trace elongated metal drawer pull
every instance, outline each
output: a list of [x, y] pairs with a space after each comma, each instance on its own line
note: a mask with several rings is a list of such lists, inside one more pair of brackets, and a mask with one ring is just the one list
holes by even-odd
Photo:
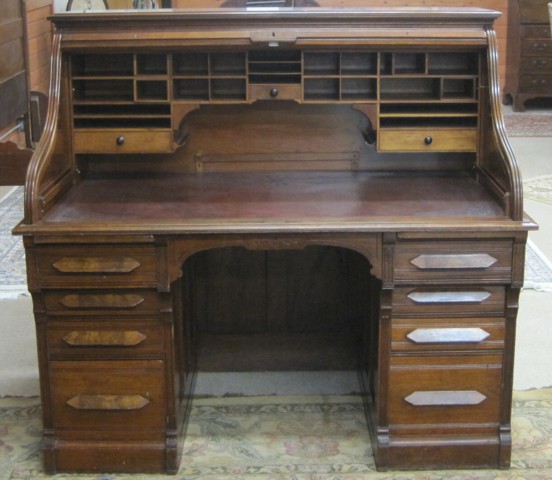
[[137, 294], [69, 294], [60, 299], [61, 304], [70, 309], [94, 309], [98, 308], [107, 309], [127, 309], [134, 308], [143, 302], [144, 298]]
[[490, 336], [490, 333], [480, 328], [419, 328], [414, 330], [406, 335], [408, 339], [417, 344], [440, 343], [476, 343], [481, 342]]
[[497, 262], [497, 258], [485, 253], [479, 253], [477, 254], [423, 254], [418, 256], [411, 260], [411, 263], [418, 268], [423, 270], [428, 269], [483, 269], [488, 268]]
[[441, 303], [479, 303], [488, 299], [491, 295], [491, 293], [483, 290], [479, 291], [446, 291], [424, 292], [419, 292], [415, 291], [408, 294], [407, 297], [414, 302], [422, 304]]
[[120, 346], [129, 347], [138, 345], [144, 341], [147, 337], [139, 331], [73, 331], [63, 337], [64, 342], [71, 346]]
[[106, 395], [98, 394], [94, 395], [88, 394], [78, 394], [67, 401], [68, 405], [77, 410], [140, 410], [150, 403], [148, 399], [140, 395]]
[[128, 257], [111, 258], [93, 257], [65, 257], [52, 264], [53, 268], [62, 273], [129, 273], [137, 269], [141, 264], [135, 259]]
[[473, 405], [477, 405], [483, 402], [487, 397], [479, 392], [477, 391], [416, 391], [405, 398], [405, 401], [415, 406], [452, 406]]

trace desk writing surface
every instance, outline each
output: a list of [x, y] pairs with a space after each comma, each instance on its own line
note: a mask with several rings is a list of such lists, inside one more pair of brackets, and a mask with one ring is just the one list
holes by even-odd
[[237, 223], [256, 225], [261, 229], [272, 222], [283, 228], [282, 223], [298, 226], [302, 224], [319, 224], [322, 230], [336, 223], [347, 224], [353, 228], [382, 222], [399, 223], [407, 217], [416, 224], [435, 221], [448, 222], [469, 218], [483, 222], [503, 219], [502, 211], [489, 194], [476, 182], [466, 176], [448, 177], [440, 175], [430, 176], [371, 174], [364, 172], [295, 172], [245, 173], [228, 173], [185, 174], [166, 176], [135, 177], [122, 179], [102, 178], [87, 179], [72, 190], [45, 216], [43, 224], [61, 228], [76, 223], [116, 230], [130, 224], [154, 231], [163, 228], [163, 224], [179, 225], [183, 230], [198, 223], [214, 230]]

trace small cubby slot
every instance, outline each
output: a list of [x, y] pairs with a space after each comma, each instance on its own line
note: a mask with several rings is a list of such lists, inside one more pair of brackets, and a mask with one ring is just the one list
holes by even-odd
[[341, 55], [340, 64], [341, 74], [346, 75], [377, 75], [377, 60], [378, 58], [377, 53], [369, 52], [342, 52]]
[[440, 78], [428, 77], [387, 77], [380, 80], [380, 97], [382, 100], [389, 99], [395, 100], [438, 99], [440, 98], [441, 85]]
[[247, 94], [246, 80], [239, 78], [221, 78], [219, 79], [215, 78], [211, 80], [211, 93], [210, 98], [213, 100], [231, 100], [235, 101], [242, 100], [246, 100]]
[[304, 74], [314, 76], [339, 75], [340, 71], [340, 56], [338, 52], [304, 52]]
[[341, 100], [375, 100], [377, 96], [377, 82], [375, 78], [363, 78], [354, 77], [350, 78], [341, 78]]
[[207, 76], [209, 73], [209, 55], [206, 53], [184, 53], [180, 54], [173, 54], [173, 75], [184, 76]]
[[290, 51], [269, 51], [255, 50], [248, 53], [248, 60], [249, 82], [255, 84], [268, 84], [272, 83], [285, 84], [299, 84], [301, 81], [301, 52], [292, 50]]
[[167, 58], [166, 54], [140, 54], [136, 56], [136, 66], [138, 75], [165, 75], [168, 73]]
[[175, 79], [173, 83], [173, 96], [175, 100], [209, 100], [209, 78], [187, 78], [185, 79]]
[[133, 55], [129, 54], [83, 54], [81, 55], [74, 55], [71, 59], [71, 72], [73, 77], [110, 77], [133, 76]]
[[340, 99], [340, 85], [339, 78], [304, 78], [304, 96], [305, 100], [316, 100], [320, 101], [329, 100], [335, 101]]
[[134, 83], [132, 79], [108, 79], [104, 80], [94, 79], [73, 80], [73, 99], [76, 101], [101, 101], [124, 102], [130, 102], [134, 100]]
[[460, 78], [446, 77], [442, 79], [442, 97], [450, 99], [475, 99], [476, 89], [475, 85], [476, 81], [475, 78]]
[[212, 53], [210, 56], [210, 73], [214, 76], [241, 76], [246, 74], [246, 53]]
[[466, 74], [467, 75], [474, 75], [478, 74], [479, 68], [479, 55], [474, 52], [435, 52], [428, 54], [428, 73], [431, 74], [456, 75]]
[[167, 81], [163, 80], [137, 80], [136, 85], [136, 101], [164, 101], [168, 100], [168, 92]]

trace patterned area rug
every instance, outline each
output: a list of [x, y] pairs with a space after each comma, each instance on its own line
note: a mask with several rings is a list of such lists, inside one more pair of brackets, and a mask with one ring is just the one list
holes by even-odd
[[176, 476], [152, 475], [125, 475], [119, 474], [89, 475], [61, 474], [50, 476], [43, 474], [41, 464], [41, 425], [38, 399], [0, 398], [0, 480], [30, 480], [41, 479], [64, 480], [159, 480], [163, 479], [186, 480], [302, 480], [360, 480], [369, 478], [375, 480], [541, 480], [552, 478], [552, 389], [514, 392], [513, 413], [513, 449], [511, 469], [506, 471], [490, 470], [466, 471], [398, 472], [379, 473], [375, 471], [362, 405], [359, 396], [257, 397], [194, 399], [180, 470]]
[[[15, 298], [20, 295], [27, 293], [24, 251], [21, 238], [12, 235], [11, 231], [23, 217], [23, 188], [16, 188], [7, 195], [0, 202], [0, 298]], [[552, 287], [552, 263], [530, 242], [527, 249], [525, 281], [524, 288], [530, 288], [545, 291], [549, 291]], [[527, 197], [539, 201], [552, 204], [552, 175], [528, 181], [524, 185], [524, 190]]]
[[547, 176], [537, 177], [523, 182], [524, 193], [524, 197], [533, 200], [552, 205], [552, 174]]
[[547, 137], [552, 136], [552, 112], [548, 110], [528, 113], [508, 113], [504, 115], [504, 119], [507, 135], [514, 137]]

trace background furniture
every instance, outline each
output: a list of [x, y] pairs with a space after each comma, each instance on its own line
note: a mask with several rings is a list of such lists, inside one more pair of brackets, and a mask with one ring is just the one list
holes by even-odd
[[519, 0], [512, 2], [510, 9], [511, 18], [508, 39], [508, 67], [509, 72], [504, 91], [506, 102], [511, 102], [515, 111], [525, 111], [527, 101], [538, 98], [543, 99], [552, 97], [552, 45], [550, 23], [546, 0]]
[[270, 11], [231, 9], [55, 15], [51, 110], [44, 138], [29, 168], [24, 219], [15, 232], [24, 236], [29, 282], [36, 320], [44, 420], [44, 458], [46, 471], [177, 471], [180, 444], [195, 373], [199, 368], [251, 367], [262, 354], [270, 366], [296, 368], [341, 368], [360, 371], [378, 469], [508, 467], [511, 447], [510, 407], [517, 302], [522, 282], [527, 230], [537, 226], [523, 214], [520, 175], [504, 132], [498, 96], [497, 43], [492, 24], [498, 13], [479, 9], [312, 9]]

